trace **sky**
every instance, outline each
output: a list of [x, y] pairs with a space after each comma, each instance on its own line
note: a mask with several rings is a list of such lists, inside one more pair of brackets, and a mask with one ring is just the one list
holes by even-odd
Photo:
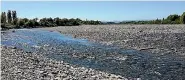
[[56, 18], [54, 17], [67, 18], [79, 18], [84, 20], [86, 19], [91, 20], [110, 21], [114, 21], [133, 20], [150, 20], [159, 18], [160, 19], [164, 18], [171, 14], [176, 14], [181, 15], [184, 11], [185, 13], [185, 1], [178, 2], [176, 1], [154, 1], [156, 2], [150, 1], [102, 1], [54, 1], [6, 1], [2, 1], [1, 4], [1, 12], [6, 12], [9, 10], [15, 10], [17, 11], [17, 15], [20, 19], [25, 17], [30, 19], [35, 18], [40, 18], [49, 17]]

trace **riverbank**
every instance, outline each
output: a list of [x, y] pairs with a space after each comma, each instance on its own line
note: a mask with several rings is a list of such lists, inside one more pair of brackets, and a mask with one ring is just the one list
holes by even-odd
[[185, 57], [185, 25], [85, 25], [81, 26], [63, 26], [48, 28], [39, 28], [45, 30], [58, 31], [63, 34], [70, 35], [71, 35], [76, 38], [85, 38], [91, 40], [89, 41], [93, 41], [107, 45], [113, 45], [118, 46], [125, 49], [135, 49], [148, 52], [155, 53], [159, 55], [166, 55], [170, 54], [175, 55], [179, 55]]
[[118, 75], [111, 74], [103, 72], [88, 68], [83, 67], [79, 67], [62, 61], [57, 61], [46, 58], [41, 54], [26, 52], [22, 50], [18, 49], [15, 48], [17, 47], [11, 47], [1, 46], [1, 71], [2, 71], [1, 75], [1, 79], [4, 80], [24, 79], [39, 80], [37, 79], [51, 80], [55, 79], [56, 80], [66, 80], [70, 79], [85, 80], [103, 79], [116, 80], [120, 79], [123, 80], [128, 80]]

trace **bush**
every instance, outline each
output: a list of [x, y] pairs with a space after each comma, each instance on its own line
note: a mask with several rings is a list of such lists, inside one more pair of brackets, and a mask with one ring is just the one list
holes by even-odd
[[180, 18], [181, 23], [185, 24], [185, 13], [184, 11]]
[[9, 29], [12, 29], [16, 27], [15, 25], [9, 24], [5, 24], [5, 27]]

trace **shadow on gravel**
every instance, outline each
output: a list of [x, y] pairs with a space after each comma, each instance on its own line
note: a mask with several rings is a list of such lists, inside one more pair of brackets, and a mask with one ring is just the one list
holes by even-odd
[[1, 43], [2, 45], [11, 46], [15, 46], [24, 50], [28, 52], [34, 52], [38, 53], [43, 54], [49, 58], [55, 59], [58, 60], [62, 60], [69, 63], [81, 66], [83, 66], [103, 71], [110, 73], [121, 75], [124, 77], [129, 78], [134, 78], [149, 79], [156, 80], [160, 79], [167, 80], [165, 79], [180, 80], [185, 79], [185, 60], [178, 57], [179, 56], [167, 55], [161, 55], [159, 56], [155, 54], [140, 52], [142, 51], [132, 50], [124, 50], [117, 47], [112, 46], [108, 46], [90, 42], [88, 40], [84, 39], [75, 39], [69, 36], [66, 36], [61, 34], [57, 32], [49, 31], [25, 29], [19, 29], [12, 32], [11, 30], [1, 33]]

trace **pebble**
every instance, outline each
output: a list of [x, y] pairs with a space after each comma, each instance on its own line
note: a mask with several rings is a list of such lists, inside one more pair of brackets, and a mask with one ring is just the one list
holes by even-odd
[[[120, 76], [120, 77], [116, 77], [118, 75], [112, 75], [108, 77], [104, 78], [102, 77], [104, 76], [108, 76], [108, 74], [104, 72], [98, 71], [93, 69], [89, 69], [84, 67], [80, 67], [66, 63], [62, 61], [55, 61], [42, 56], [41, 54], [34, 54], [36, 53], [29, 54], [21, 50], [17, 49], [13, 50], [10, 47], [6, 48], [2, 46], [1, 45], [2, 51], [1, 59], [2, 61], [2, 67], [4, 68], [2, 71], [1, 79], [11, 80], [14, 79], [21, 79], [21, 77], [24, 77], [28, 79], [37, 80], [45, 79], [54, 80], [72, 80], [77, 79], [82, 80], [83, 79], [93, 80], [98, 78], [99, 79], [109, 79], [109, 80], [114, 78], [115, 79], [121, 79], [119, 78], [121, 77], [123, 80], [127, 78], [125, 78]], [[21, 65], [19, 64], [17, 64], [19, 60], [20, 62], [21, 60]], [[20, 75], [19, 75], [15, 73], [24, 73]], [[26, 56], [24, 57], [18, 57], [22, 55]], [[14, 67], [14, 65], [16, 69], [10, 69]], [[39, 61], [37, 62], [35, 64], [35, 61]], [[32, 68], [27, 68], [30, 67]], [[5, 75], [8, 74], [10, 75]], [[8, 56], [9, 55], [11, 56]], [[25, 66], [22, 66], [23, 65]]]

